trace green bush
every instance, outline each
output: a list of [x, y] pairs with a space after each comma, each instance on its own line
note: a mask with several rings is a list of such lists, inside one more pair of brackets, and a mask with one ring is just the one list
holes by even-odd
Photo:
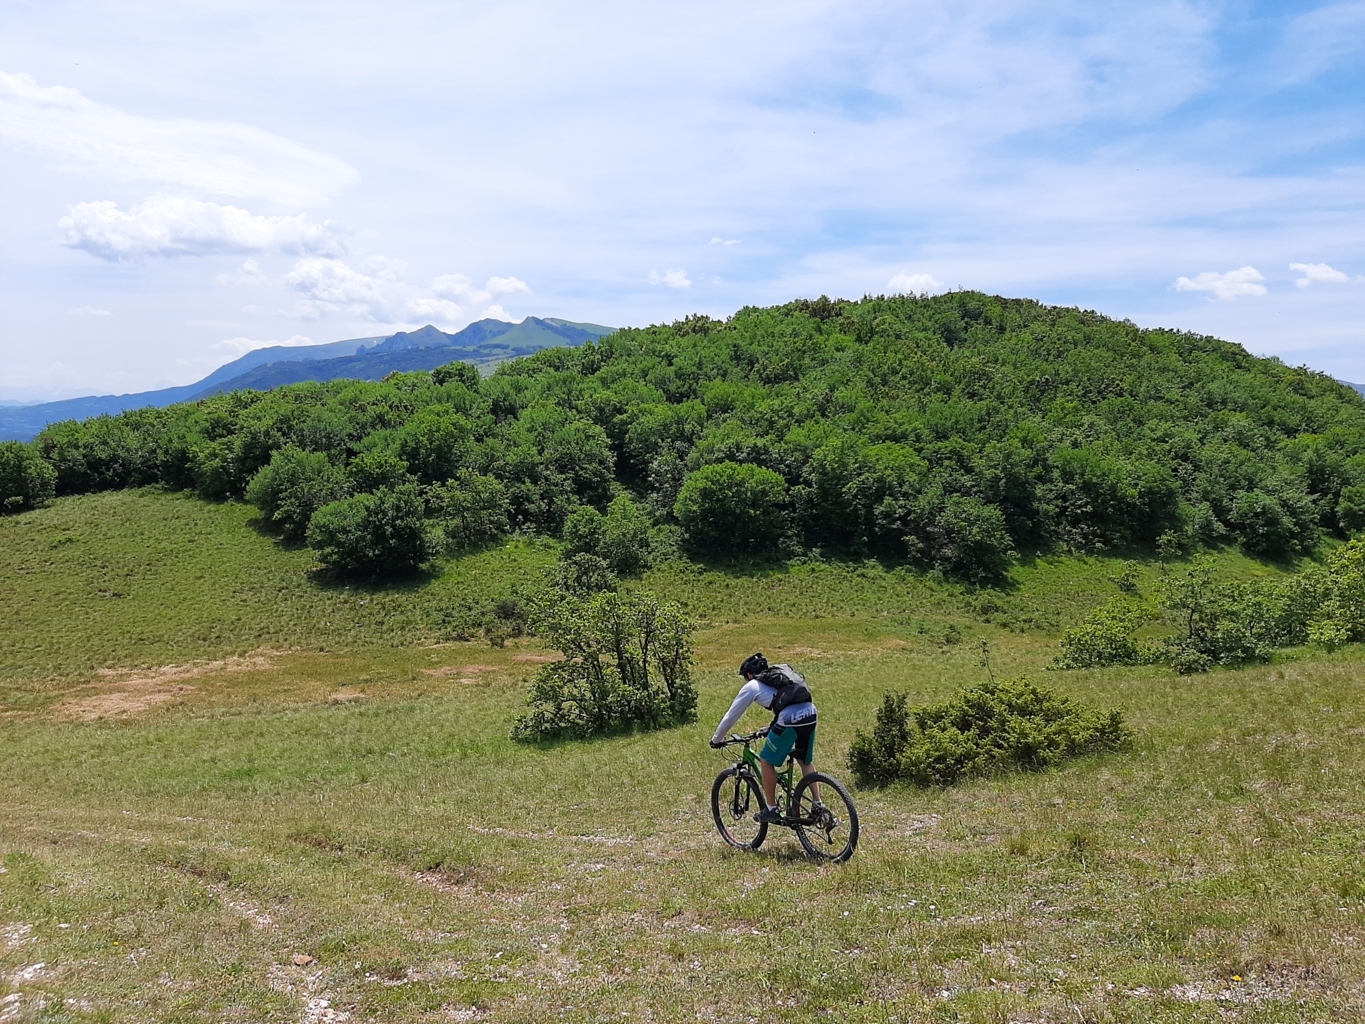
[[408, 471], [408, 463], [391, 450], [382, 446], [357, 454], [347, 466], [346, 471], [352, 490], [357, 493], [374, 492], [384, 488], [394, 489], [406, 483], [415, 483], [415, 478]]
[[877, 785], [904, 779], [922, 786], [947, 785], [965, 777], [986, 776], [1013, 769], [1040, 770], [1056, 766], [1066, 758], [1097, 751], [1122, 749], [1132, 737], [1118, 710], [1102, 712], [1022, 679], [987, 683], [960, 691], [947, 701], [908, 710], [903, 697], [885, 696], [871, 735], [858, 730], [850, 750], [849, 765], [860, 785]]
[[788, 529], [785, 503], [787, 487], [782, 477], [772, 470], [751, 464], [723, 462], [702, 467], [685, 478], [674, 507], [674, 513], [692, 545], [698, 549], [732, 554], [770, 551], [776, 547]]
[[306, 452], [292, 445], [274, 452], [269, 463], [257, 472], [247, 487], [246, 499], [260, 510], [264, 519], [276, 525], [287, 540], [299, 541], [305, 538], [312, 515], [323, 506], [344, 496], [347, 488], [346, 474], [323, 453]]
[[566, 519], [563, 534], [566, 545], [566, 556], [585, 554], [601, 558], [616, 574], [626, 576], [636, 575], [649, 565], [651, 522], [649, 514], [628, 495], [622, 494], [612, 501], [605, 516], [589, 505], [576, 508]]
[[1063, 651], [1054, 663], [1057, 668], [1086, 668], [1119, 664], [1146, 664], [1161, 660], [1163, 650], [1159, 645], [1136, 641], [1131, 634], [1153, 616], [1151, 609], [1130, 600], [1120, 598], [1112, 601], [1088, 614], [1081, 625], [1065, 631], [1060, 642]]
[[462, 469], [457, 477], [431, 489], [427, 497], [430, 515], [441, 525], [446, 551], [466, 551], [496, 541], [506, 536], [510, 530], [510, 505], [504, 485], [497, 479]]
[[307, 530], [307, 539], [325, 568], [340, 575], [371, 579], [414, 571], [424, 565], [434, 553], [435, 548], [424, 517], [424, 507], [416, 486], [409, 484], [393, 489], [383, 489], [371, 494], [361, 494], [322, 506], [313, 516]]
[[1002, 511], [973, 497], [957, 495], [944, 496], [941, 491], [934, 490], [916, 501], [905, 543], [912, 557], [922, 564], [948, 575], [980, 582], [997, 579], [1006, 573], [1014, 553]]
[[46, 505], [55, 495], [57, 473], [31, 445], [13, 441], [0, 442], [0, 515], [25, 511]]
[[541, 667], [530, 684], [526, 709], [512, 729], [512, 738], [525, 741], [591, 737], [632, 728], [657, 729], [695, 720], [697, 694], [689, 676], [693, 655], [691, 639], [695, 626], [675, 604], [660, 601], [650, 592], [619, 593], [606, 591], [584, 599], [564, 593], [544, 608], [535, 626], [540, 637], [563, 654], [563, 659]]

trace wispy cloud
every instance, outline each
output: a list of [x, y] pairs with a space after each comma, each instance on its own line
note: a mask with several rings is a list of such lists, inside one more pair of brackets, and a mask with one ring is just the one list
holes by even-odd
[[684, 269], [666, 269], [662, 274], [656, 270], [652, 270], [649, 276], [650, 284], [661, 285], [679, 289], [691, 287], [692, 283]]
[[1244, 266], [1238, 269], [1222, 273], [1208, 271], [1198, 274], [1195, 278], [1179, 277], [1174, 283], [1174, 288], [1178, 291], [1211, 292], [1220, 300], [1229, 301], [1242, 297], [1267, 295], [1267, 290], [1263, 283], [1265, 277], [1253, 266]]
[[190, 199], [159, 195], [124, 213], [113, 201], [78, 203], [58, 222], [63, 244], [111, 262], [155, 256], [205, 255], [227, 253], [311, 253], [338, 255], [343, 248], [331, 223], [316, 223], [305, 212], [294, 216], [260, 216], [241, 208]]
[[74, 315], [84, 315], [102, 317], [109, 317], [114, 316], [112, 312], [105, 309], [89, 306], [81, 306], [70, 311]]
[[1350, 281], [1349, 276], [1325, 263], [1312, 264], [1308, 263], [1290, 263], [1289, 268], [1302, 274], [1295, 282], [1298, 288], [1305, 288], [1314, 283], [1345, 283]]
[[733, 246], [739, 244], [740, 239], [724, 239], [720, 237], [712, 237], [709, 243], [710, 245]]
[[197, 195], [258, 198], [295, 208], [313, 206], [333, 198], [360, 176], [343, 160], [254, 127], [233, 122], [138, 116], [91, 100], [72, 87], [41, 85], [28, 75], [0, 72], [0, 141], [45, 153], [57, 167], [97, 172], [102, 176], [184, 190]]

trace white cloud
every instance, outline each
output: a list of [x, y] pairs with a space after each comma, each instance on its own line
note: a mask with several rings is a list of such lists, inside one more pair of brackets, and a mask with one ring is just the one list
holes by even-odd
[[525, 282], [515, 277], [490, 277], [486, 284], [485, 288], [493, 298], [513, 294], [528, 293], [532, 290]]
[[408, 267], [402, 262], [378, 256], [367, 259], [359, 271], [336, 258], [306, 257], [298, 261], [283, 282], [302, 296], [301, 314], [314, 318], [339, 311], [380, 323], [411, 325], [432, 322], [451, 328], [481, 318], [514, 319], [499, 305], [488, 306], [482, 313], [474, 311], [496, 296], [529, 292], [529, 286], [516, 277], [491, 277], [484, 288], [476, 287], [465, 274], [446, 274], [431, 281], [430, 294], [424, 294], [403, 280]]
[[1350, 279], [1348, 275], [1324, 263], [1315, 264], [1303, 263], [1290, 263], [1289, 268], [1302, 274], [1295, 282], [1298, 288], [1305, 288], [1314, 283], [1347, 283]]
[[144, 257], [259, 252], [338, 254], [342, 249], [330, 223], [317, 224], [305, 212], [294, 216], [260, 216], [241, 208], [183, 198], [158, 195], [124, 213], [111, 201], [77, 203], [58, 223], [64, 245], [83, 250], [104, 260], [117, 261]]
[[258, 261], [254, 259], [246, 259], [238, 269], [230, 274], [222, 274], [216, 275], [217, 282], [221, 285], [258, 285], [266, 282], [269, 278], [262, 269]]
[[143, 117], [97, 103], [69, 87], [40, 85], [29, 75], [0, 73], [0, 141], [46, 153], [63, 169], [97, 171], [100, 175], [215, 196], [254, 197], [297, 208], [324, 203], [360, 178], [355, 170], [339, 158], [312, 150], [269, 132], [235, 122]]
[[945, 285], [930, 273], [920, 273], [912, 274], [901, 272], [893, 276], [888, 282], [887, 287], [895, 294], [913, 294], [928, 293], [935, 294], [945, 290]]
[[691, 286], [691, 282], [685, 270], [681, 269], [667, 269], [661, 274], [657, 271], [651, 271], [649, 278], [651, 284], [658, 285], [662, 284], [674, 288], [687, 288]]
[[245, 337], [239, 337], [228, 339], [210, 346], [211, 351], [229, 353], [235, 358], [255, 349], [273, 346], [294, 347], [311, 345], [315, 343], [310, 338], [300, 335], [295, 335], [285, 340], [258, 340]]
[[71, 310], [73, 315], [84, 315], [104, 317], [109, 317], [113, 316], [111, 311], [99, 308], [88, 306], [84, 306]]
[[372, 276], [355, 270], [339, 259], [319, 257], [307, 257], [298, 261], [284, 279], [284, 284], [303, 295], [302, 314], [315, 318], [333, 310], [341, 310], [374, 321], [393, 323], [394, 279], [381, 273]]
[[446, 325], [456, 324], [463, 319], [465, 308], [452, 300], [432, 297], [419, 297], [409, 300], [407, 307], [408, 316], [415, 322], [420, 321]]
[[510, 314], [500, 305], [494, 304], [485, 309], [478, 319], [490, 318], [510, 322], [514, 322], [515, 318]]
[[490, 277], [483, 288], [475, 287], [471, 279], [465, 274], [457, 273], [438, 277], [431, 282], [431, 289], [437, 296], [469, 305], [477, 305], [505, 295], [531, 292], [531, 288], [523, 281], [515, 277]]
[[710, 239], [709, 245], [714, 245], [731, 246], [739, 244], [739, 239], [723, 239], [719, 237], [714, 237]]
[[1243, 296], [1265, 296], [1268, 290], [1263, 286], [1264, 276], [1252, 266], [1244, 266], [1236, 270], [1220, 273], [1209, 271], [1201, 273], [1194, 278], [1180, 277], [1173, 283], [1176, 291], [1204, 291], [1213, 292], [1218, 299], [1230, 301]]

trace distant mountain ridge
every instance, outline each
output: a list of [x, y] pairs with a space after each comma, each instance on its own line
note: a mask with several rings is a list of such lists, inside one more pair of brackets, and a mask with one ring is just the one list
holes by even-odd
[[493, 319], [480, 320], [451, 335], [429, 325], [413, 331], [306, 346], [271, 346], [250, 351], [197, 382], [183, 386], [115, 396], [93, 396], [24, 406], [0, 407], [0, 440], [29, 440], [50, 423], [197, 400], [210, 395], [244, 389], [266, 390], [292, 383], [350, 378], [376, 380], [394, 371], [428, 370], [453, 361], [467, 361], [483, 369], [548, 347], [580, 345], [615, 332], [615, 328], [551, 318], [528, 317], [519, 324]]

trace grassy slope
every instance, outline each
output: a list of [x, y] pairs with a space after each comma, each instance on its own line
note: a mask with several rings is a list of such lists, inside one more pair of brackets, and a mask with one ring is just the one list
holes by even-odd
[[[976, 637], [990, 639], [997, 674], [1040, 673], [1055, 650], [1055, 630], [1110, 593], [1113, 562], [1057, 558], [1022, 567], [1010, 592], [970, 595], [881, 569], [814, 567], [750, 578], [713, 573], [659, 573], [652, 581], [708, 620], [699, 640], [702, 723], [673, 732], [527, 750], [505, 740], [535, 646], [431, 645], [445, 604], [476, 591], [507, 588], [551, 555], [529, 546], [486, 553], [395, 593], [321, 589], [307, 579], [308, 552], [284, 552], [243, 526], [249, 510], [144, 491], [67, 500], [36, 514], [0, 521], [0, 694], [0, 1000], [22, 1020], [328, 1020], [324, 1008], [362, 1020], [1143, 1020], [1329, 1020], [1359, 1015], [1365, 971], [1365, 778], [1358, 650], [1186, 680], [1152, 668], [1054, 674], [1046, 681], [1077, 697], [1126, 707], [1139, 739], [1132, 754], [1084, 761], [1057, 773], [1001, 779], [929, 793], [905, 789], [857, 793], [866, 831], [857, 857], [841, 869], [809, 865], [783, 835], [756, 857], [723, 851], [704, 803], [720, 759], [703, 740], [733, 691], [733, 662], [759, 646], [808, 668], [823, 708], [819, 760], [840, 773], [850, 737], [891, 685], [927, 701], [981, 677]], [[174, 671], [113, 670], [218, 659]], [[1226, 571], [1258, 571], [1232, 558]]]

